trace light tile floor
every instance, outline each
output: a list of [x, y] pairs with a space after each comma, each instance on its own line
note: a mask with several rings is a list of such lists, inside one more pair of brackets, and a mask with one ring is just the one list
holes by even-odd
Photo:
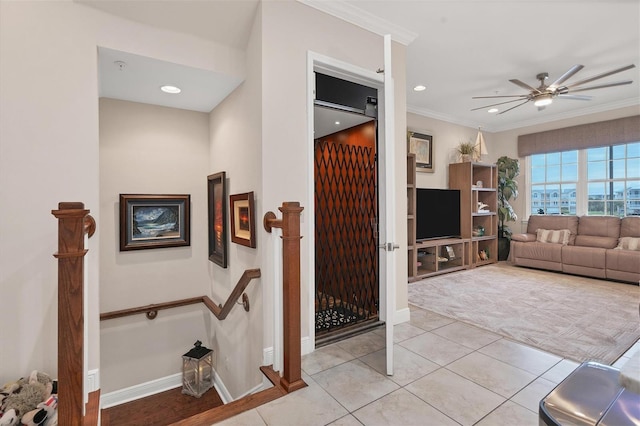
[[[303, 378], [308, 387], [220, 423], [224, 425], [274, 426], [329, 425], [337, 426], [380, 425], [416, 425], [425, 426], [474, 425], [482, 426], [499, 425], [538, 425], [538, 402], [580, 364], [504, 338], [499, 335], [411, 306], [411, 321], [394, 327], [394, 376], [385, 375], [384, 330], [380, 329], [320, 348], [302, 358]], [[640, 347], [638, 342], [613, 365], [619, 367]]]

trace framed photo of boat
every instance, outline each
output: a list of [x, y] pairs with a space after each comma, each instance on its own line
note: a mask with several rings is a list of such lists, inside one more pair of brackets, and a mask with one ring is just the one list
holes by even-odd
[[120, 251], [186, 246], [190, 245], [190, 194], [168, 195], [136, 194], [120, 194], [119, 204], [120, 216]]

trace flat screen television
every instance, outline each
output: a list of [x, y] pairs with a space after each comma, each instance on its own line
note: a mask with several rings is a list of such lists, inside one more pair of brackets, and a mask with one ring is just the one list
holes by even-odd
[[460, 237], [460, 191], [451, 189], [417, 188], [416, 193], [416, 240], [419, 241], [431, 239], [453, 237]]

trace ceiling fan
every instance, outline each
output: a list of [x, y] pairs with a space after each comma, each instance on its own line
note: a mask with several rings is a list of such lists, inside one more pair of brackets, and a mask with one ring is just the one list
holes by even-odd
[[472, 111], [515, 102], [520, 102], [520, 103], [499, 113], [502, 114], [527, 103], [533, 101], [538, 110], [544, 109], [545, 106], [551, 104], [556, 97], [575, 100], [590, 100], [592, 96], [578, 95], [572, 93], [590, 90], [617, 86], [631, 84], [632, 80], [602, 84], [584, 87], [580, 87], [581, 85], [618, 73], [634, 68], [634, 64], [629, 65], [610, 71], [567, 85], [562, 84], [574, 75], [585, 66], [577, 64], [572, 67], [550, 85], [544, 84], [548, 77], [548, 72], [539, 73], [536, 77], [540, 84], [537, 88], [531, 86], [517, 79], [510, 79], [509, 81], [522, 88], [526, 89], [530, 93], [519, 95], [508, 95], [482, 96], [472, 97], [472, 99], [511, 98], [518, 98], [511, 100], [488, 105], [472, 109]]

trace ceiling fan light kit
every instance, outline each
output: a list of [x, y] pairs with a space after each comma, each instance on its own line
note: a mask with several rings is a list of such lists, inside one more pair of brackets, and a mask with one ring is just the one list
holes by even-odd
[[632, 80], [600, 84], [594, 86], [582, 87], [581, 85], [615, 74], [634, 68], [634, 64], [629, 65], [603, 73], [594, 76], [565, 86], [563, 83], [574, 75], [585, 66], [578, 64], [572, 67], [561, 76], [548, 86], [545, 82], [549, 74], [545, 72], [537, 74], [536, 78], [540, 83], [538, 87], [533, 87], [517, 79], [509, 79], [510, 82], [528, 91], [528, 94], [513, 95], [478, 96], [471, 99], [510, 98], [514, 99], [496, 103], [472, 109], [472, 111], [483, 109], [516, 102], [520, 102], [519, 103], [498, 113], [498, 115], [505, 113], [520, 106], [532, 101], [537, 108], [541, 111], [546, 106], [551, 104], [556, 97], [573, 100], [590, 100], [591, 96], [579, 95], [573, 95], [574, 92], [585, 91], [631, 84]]
[[551, 94], [546, 93], [540, 95], [536, 97], [534, 101], [534, 105], [539, 107], [544, 106], [550, 105], [553, 101], [553, 95]]

